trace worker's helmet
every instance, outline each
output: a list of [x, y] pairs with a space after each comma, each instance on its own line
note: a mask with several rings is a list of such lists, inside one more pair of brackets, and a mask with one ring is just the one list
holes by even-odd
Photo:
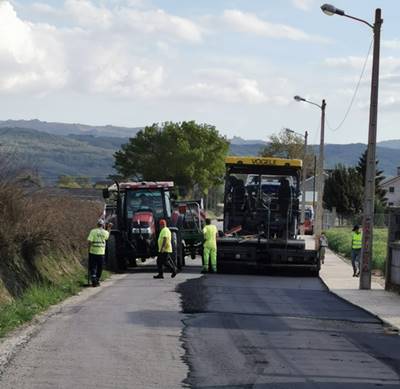
[[105, 222], [103, 219], [99, 219], [97, 223], [98, 226], [104, 226]]

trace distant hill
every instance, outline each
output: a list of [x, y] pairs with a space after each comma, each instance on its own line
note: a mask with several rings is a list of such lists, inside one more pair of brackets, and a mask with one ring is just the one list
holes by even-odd
[[235, 136], [229, 140], [231, 145], [253, 145], [258, 144], [265, 145], [268, 143], [261, 140], [247, 140], [240, 137]]
[[[349, 166], [353, 166], [357, 164], [360, 157], [367, 147], [365, 144], [359, 143], [355, 144], [349, 144], [345, 145], [341, 144], [326, 144], [324, 149], [325, 155], [325, 167], [331, 169], [340, 163]], [[380, 142], [377, 146], [377, 158], [379, 161], [379, 169], [383, 170], [385, 175], [390, 176], [396, 175], [397, 171], [397, 166], [400, 166], [400, 149], [393, 147], [382, 147], [382, 144], [386, 144], [386, 142]], [[233, 155], [243, 156], [248, 155], [258, 155], [265, 146], [265, 143], [252, 143], [248, 144], [245, 143], [241, 144], [231, 144], [230, 149], [230, 153]], [[319, 151], [319, 145], [312, 145], [315, 154], [318, 155]], [[393, 143], [396, 141], [390, 141]]]
[[78, 134], [83, 135], [89, 135], [113, 137], [134, 137], [135, 135], [141, 128], [137, 127], [127, 128], [129, 127], [119, 127], [110, 125], [102, 126], [94, 126], [75, 123], [67, 124], [69, 123], [48, 122], [35, 119], [33, 120], [12, 120], [0, 121], [0, 128], [23, 128], [46, 132], [51, 134], [60, 135]]
[[387, 141], [382, 141], [377, 143], [377, 146], [379, 146], [387, 148], [396, 149], [400, 150], [400, 140], [385, 140]]
[[[9, 127], [0, 128], [0, 150], [9, 152], [24, 164], [37, 170], [47, 182], [54, 183], [59, 175], [88, 176], [92, 181], [103, 180], [109, 175], [115, 173], [113, 166], [114, 161], [113, 154], [125, 143], [129, 142], [129, 136], [101, 136], [85, 133], [61, 135], [28, 128]], [[326, 168], [333, 168], [338, 162], [350, 166], [354, 166], [367, 145], [359, 143], [346, 145], [336, 144], [327, 144], [325, 148]], [[377, 157], [379, 161], [379, 168], [383, 170], [386, 176], [396, 175], [396, 167], [400, 165], [400, 154], [399, 149], [382, 147], [382, 141], [377, 148]], [[229, 154], [238, 156], [251, 155], [258, 155], [265, 145], [263, 141], [247, 141], [235, 137], [230, 146]], [[313, 145], [314, 150], [318, 154], [318, 145]]]
[[[358, 143], [356, 144], [350, 144], [346, 145], [338, 144], [329, 144], [325, 145], [325, 152], [326, 168], [332, 168], [339, 163], [349, 166], [353, 166], [357, 164], [360, 157], [367, 147], [365, 144]], [[397, 166], [400, 166], [400, 151], [397, 149], [378, 146], [376, 150], [376, 156], [379, 162], [379, 169], [384, 171], [385, 176], [389, 176], [396, 175], [397, 170]], [[318, 153], [318, 146], [314, 146], [315, 152]]]
[[0, 138], [1, 150], [7, 152], [21, 164], [37, 170], [44, 180], [51, 183], [56, 181], [59, 175], [88, 176], [94, 181], [103, 179], [109, 175], [114, 173], [113, 164], [113, 152], [118, 148], [106, 148], [97, 146], [66, 136], [49, 134], [30, 129], [18, 128], [0, 128]]

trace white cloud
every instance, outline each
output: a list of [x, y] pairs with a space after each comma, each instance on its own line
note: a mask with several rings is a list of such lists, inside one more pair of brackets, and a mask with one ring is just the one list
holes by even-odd
[[14, 92], [15, 91], [34, 91], [43, 93], [48, 89], [55, 89], [63, 87], [66, 83], [68, 78], [68, 71], [64, 65], [64, 52], [62, 43], [57, 38], [57, 32], [53, 27], [44, 24], [36, 25], [20, 20], [15, 11], [9, 2], [3, 0], [0, 4], [0, 36], [8, 38], [6, 39], [0, 39], [0, 89], [4, 91]]
[[113, 13], [108, 9], [104, 7], [98, 7], [94, 5], [91, 1], [87, 0], [66, 0], [64, 6], [66, 12], [72, 16], [80, 25], [85, 27], [90, 26], [95, 26], [99, 28], [108, 28], [112, 25], [114, 17]]
[[17, 93], [28, 92], [42, 95], [61, 88], [77, 91], [81, 93], [94, 93], [125, 98], [135, 96], [145, 97], [162, 95], [166, 72], [160, 56], [167, 57], [168, 52], [172, 52], [178, 41], [197, 43], [202, 40], [202, 33], [196, 24], [187, 19], [175, 16], [158, 9], [154, 10], [135, 9], [128, 3], [108, 9], [103, 2], [101, 7], [88, 0], [66, 0], [62, 8], [54, 8], [42, 3], [34, 3], [31, 9], [47, 17], [55, 15], [68, 22], [69, 28], [61, 28], [42, 23], [34, 23], [23, 20], [18, 15], [10, 2], [0, 0], [0, 35], [8, 39], [0, 39], [0, 91]]
[[125, 8], [117, 11], [117, 16], [121, 23], [128, 28], [148, 34], [157, 34], [161, 36], [168, 36], [176, 38], [180, 40], [197, 43], [202, 41], [202, 31], [195, 23], [188, 19], [169, 14], [160, 9], [143, 11], [135, 9]]
[[231, 27], [237, 31], [273, 38], [283, 38], [298, 41], [310, 41], [327, 42], [328, 40], [324, 38], [309, 34], [299, 29], [287, 25], [268, 22], [259, 18], [256, 14], [243, 12], [235, 9], [225, 10], [223, 14], [223, 20]]
[[[365, 62], [365, 57], [351, 56], [346, 57], [335, 57], [327, 58], [323, 61], [327, 66], [335, 68], [349, 69], [356, 70], [361, 70]], [[400, 68], [400, 57], [387, 56], [380, 59], [380, 64], [381, 72], [380, 70], [381, 77], [396, 70]], [[368, 59], [368, 66], [371, 66], [372, 60], [371, 54]]]
[[292, 4], [297, 8], [306, 11], [310, 10], [313, 5], [314, 5], [315, 1], [316, 0], [292, 0]]
[[398, 39], [394, 39], [392, 40], [384, 40], [382, 41], [382, 45], [384, 48], [393, 49], [400, 49], [400, 40]]
[[209, 69], [196, 72], [195, 78], [198, 80], [185, 87], [181, 92], [184, 98], [189, 98], [193, 100], [198, 100], [211, 101], [223, 103], [265, 104], [263, 103], [272, 102], [278, 104], [286, 104], [287, 100], [281, 96], [267, 96], [263, 90], [259, 82], [255, 79], [247, 77], [237, 72], [224, 69]]

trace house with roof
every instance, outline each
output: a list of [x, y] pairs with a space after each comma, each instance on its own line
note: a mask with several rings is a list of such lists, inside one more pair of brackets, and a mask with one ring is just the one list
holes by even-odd
[[381, 184], [382, 189], [386, 190], [386, 194], [387, 204], [389, 206], [400, 206], [400, 167], [397, 167], [397, 176], [391, 177], [388, 178], [382, 181]]

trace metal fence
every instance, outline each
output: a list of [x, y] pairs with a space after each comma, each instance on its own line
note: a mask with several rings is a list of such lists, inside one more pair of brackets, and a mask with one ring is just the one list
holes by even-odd
[[389, 223], [388, 232], [388, 249], [386, 263], [386, 289], [392, 289], [400, 291], [400, 207], [389, 209], [388, 216]]

